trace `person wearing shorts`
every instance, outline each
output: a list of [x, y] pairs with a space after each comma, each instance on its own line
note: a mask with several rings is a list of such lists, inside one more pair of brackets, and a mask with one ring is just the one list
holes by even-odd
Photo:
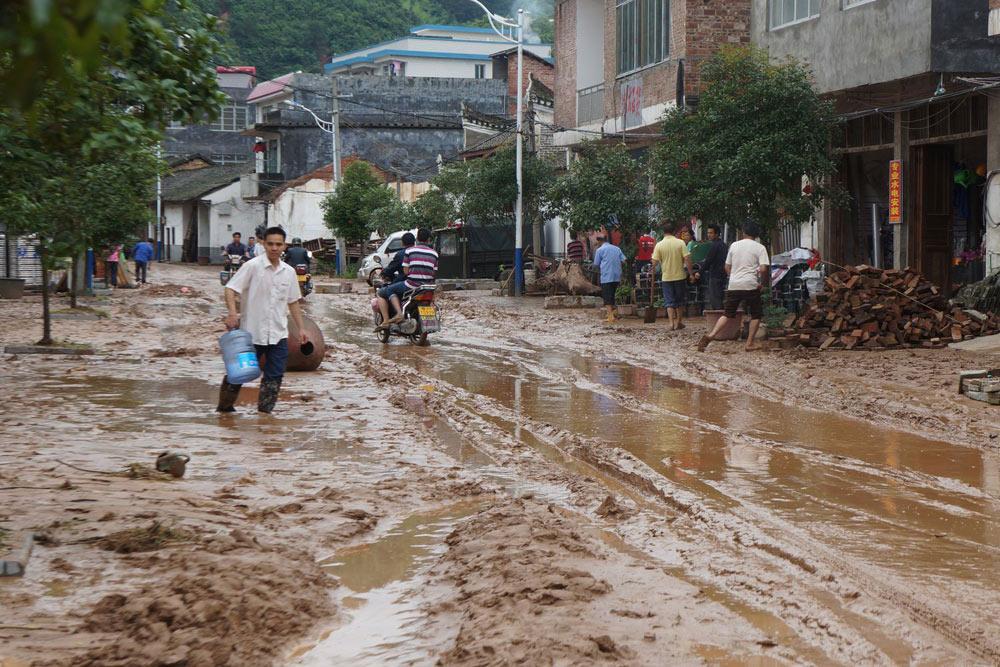
[[766, 275], [769, 268], [769, 258], [765, 247], [755, 240], [759, 234], [759, 227], [754, 221], [747, 221], [743, 226], [741, 239], [730, 246], [725, 263], [725, 268], [729, 276], [729, 283], [724, 298], [724, 313], [710, 333], [702, 337], [698, 344], [698, 351], [704, 351], [726, 325], [729, 320], [736, 317], [739, 306], [743, 304], [750, 318], [749, 331], [745, 348], [748, 352], [760, 348], [754, 341], [763, 313], [761, 286], [761, 279]]
[[674, 235], [677, 228], [676, 224], [667, 220], [663, 225], [665, 236], [655, 247], [653, 251], [652, 260], [655, 272], [657, 264], [660, 268], [661, 276], [661, 284], [664, 306], [667, 310], [671, 331], [685, 328], [683, 321], [683, 310], [687, 300], [687, 284], [689, 280], [697, 280], [697, 275], [694, 270], [685, 242]]
[[597, 240], [599, 244], [594, 257], [594, 265], [599, 267], [603, 303], [607, 313], [606, 322], [615, 322], [614, 310], [616, 293], [621, 281], [622, 267], [626, 259], [624, 254], [619, 247], [610, 242], [606, 242], [605, 237], [600, 236]]

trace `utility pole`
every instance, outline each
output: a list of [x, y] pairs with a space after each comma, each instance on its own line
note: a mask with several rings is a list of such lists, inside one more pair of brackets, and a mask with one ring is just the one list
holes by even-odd
[[516, 240], [515, 249], [515, 274], [514, 278], [515, 296], [520, 297], [522, 293], [523, 281], [523, 178], [522, 170], [523, 164], [523, 98], [522, 81], [523, 59], [523, 35], [524, 9], [518, 9], [517, 20], [517, 81], [516, 120], [516, 166], [517, 196], [515, 210]]
[[[332, 171], [333, 189], [336, 193], [342, 180], [340, 155], [341, 155], [339, 118], [340, 112], [338, 82], [335, 72], [332, 76], [332, 107], [331, 118], [332, 134], [331, 138], [332, 148]], [[337, 257], [337, 272], [339, 276], [347, 272], [347, 245], [345, 240], [342, 236], [337, 239], [338, 250]]]

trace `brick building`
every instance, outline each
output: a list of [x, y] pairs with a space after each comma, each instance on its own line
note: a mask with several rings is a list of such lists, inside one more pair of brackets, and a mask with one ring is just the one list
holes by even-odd
[[[509, 117], [514, 118], [516, 113], [517, 67], [516, 47], [492, 55], [493, 67], [492, 78], [507, 81], [505, 108]], [[555, 82], [555, 69], [553, 61], [535, 54], [524, 49], [522, 61], [522, 91], [527, 93], [529, 81], [532, 77], [543, 85], [547, 90], [553, 90]]]
[[[680, 94], [690, 104], [697, 100], [700, 64], [724, 44], [749, 44], [751, 4], [748, 0], [734, 0], [724, 3], [695, 0], [562, 0], [556, 6], [555, 18], [557, 63], [555, 73], [555, 121], [558, 126], [572, 129], [555, 135], [557, 144], [571, 146], [583, 140], [610, 134], [633, 134], [632, 142], [639, 146], [650, 143], [659, 130], [658, 121], [667, 109], [676, 105]], [[677, 85], [682, 72], [682, 85]]]

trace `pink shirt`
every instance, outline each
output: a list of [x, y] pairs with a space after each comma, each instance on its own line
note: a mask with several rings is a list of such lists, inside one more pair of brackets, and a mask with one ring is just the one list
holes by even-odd
[[112, 262], [119, 262], [119, 254], [121, 249], [120, 245], [114, 247], [113, 251], [107, 256], [107, 261]]

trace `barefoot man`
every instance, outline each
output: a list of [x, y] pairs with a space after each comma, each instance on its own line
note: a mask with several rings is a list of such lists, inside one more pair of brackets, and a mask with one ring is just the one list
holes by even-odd
[[724, 299], [724, 315], [720, 317], [712, 331], [701, 338], [698, 344], [698, 351], [704, 351], [731, 318], [735, 318], [738, 307], [742, 302], [750, 316], [749, 332], [745, 349], [749, 351], [760, 348], [755, 341], [763, 311], [761, 291], [761, 280], [768, 274], [769, 258], [765, 247], [755, 240], [759, 235], [758, 225], [752, 221], [747, 221], [742, 227], [742, 239], [732, 244], [729, 249], [725, 262], [725, 270], [729, 277], [729, 282]]

